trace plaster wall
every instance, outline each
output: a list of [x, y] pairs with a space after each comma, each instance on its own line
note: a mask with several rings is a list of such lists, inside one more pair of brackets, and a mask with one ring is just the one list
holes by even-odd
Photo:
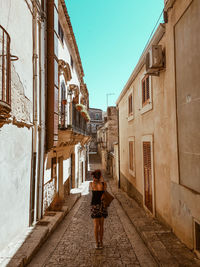
[[177, 141], [177, 145], [179, 149], [179, 161], [177, 165], [179, 169], [176, 179], [171, 179], [172, 226], [174, 231], [183, 242], [190, 248], [194, 248], [194, 219], [200, 221], [200, 216], [199, 205], [200, 207], [199, 182], [200, 177], [199, 170], [199, 149], [200, 145], [199, 136], [199, 77], [199, 67], [200, 41], [198, 33], [199, 31], [199, 18], [200, 6], [198, 0], [191, 1], [186, 0], [175, 2], [173, 9], [168, 12], [169, 16], [169, 21], [167, 35], [167, 39], [170, 45], [174, 47], [174, 55], [175, 61], [172, 66], [176, 66], [176, 80], [174, 84], [177, 102], [177, 130], [178, 136]]
[[[143, 195], [143, 167], [142, 163], [143, 159], [142, 147], [141, 145], [143, 136], [150, 135], [153, 137], [154, 177], [154, 190], [156, 215], [173, 228], [178, 237], [191, 248], [193, 248], [193, 218], [200, 219], [199, 206], [194, 203], [199, 203], [199, 194], [179, 184], [178, 154], [177, 131], [176, 104], [175, 58], [174, 39], [174, 28], [176, 24], [181, 18], [191, 3], [195, 4], [195, 1], [184, 0], [182, 1], [176, 1], [172, 9], [168, 11], [169, 18], [166, 26], [166, 33], [159, 43], [165, 51], [166, 59], [166, 69], [157, 77], [151, 77], [151, 81], [152, 89], [151, 94], [152, 102], [149, 111], [142, 113], [141, 89], [141, 81], [145, 73], [145, 68], [143, 67], [138, 74], [119, 103], [120, 139], [120, 169], [123, 176]], [[135, 177], [129, 173], [128, 162], [128, 137], [135, 137], [135, 154], [134, 159], [136, 168]], [[133, 95], [133, 118], [129, 120], [128, 115], [128, 97], [132, 91]], [[191, 28], [194, 32], [193, 35], [196, 35], [196, 30]], [[179, 65], [183, 63], [179, 62]]]
[[[173, 170], [177, 163], [176, 146], [176, 132], [174, 126], [176, 121], [175, 112], [175, 103], [174, 92], [170, 88], [169, 82], [166, 78], [168, 69], [166, 66], [166, 71], [161, 73], [159, 77], [150, 77], [151, 83], [151, 97], [152, 101], [150, 109], [146, 112], [142, 112], [142, 91], [141, 82], [145, 74], [145, 67], [144, 65], [119, 104], [120, 142], [120, 160], [121, 164], [120, 169], [122, 173], [135, 187], [140, 194], [143, 195], [144, 186], [143, 175], [143, 161], [142, 140], [143, 136], [151, 135], [153, 139], [153, 150], [154, 160], [153, 164], [154, 168], [154, 179], [155, 185], [153, 189], [156, 206], [156, 213], [163, 218], [167, 224], [171, 224], [170, 197], [170, 182], [171, 176], [174, 176], [177, 169]], [[129, 172], [128, 141], [129, 137], [134, 137], [135, 143], [134, 159], [135, 171], [135, 176]], [[128, 119], [128, 97], [131, 92], [133, 95], [133, 119]], [[164, 36], [160, 42], [164, 49], [165, 45], [165, 37]]]
[[[33, 87], [32, 48], [33, 44], [32, 37], [32, 15], [25, 1], [6, 1], [0, 0], [0, 10], [3, 11], [4, 16], [0, 16], [0, 23], [6, 30], [9, 34], [11, 39], [11, 54], [16, 56], [20, 59], [11, 63], [11, 117], [9, 121], [0, 128], [0, 188], [2, 188], [0, 208], [2, 213], [0, 220], [0, 250], [5, 247], [17, 236], [24, 232], [29, 225], [30, 186], [31, 167], [32, 155], [32, 129], [30, 129], [32, 120], [33, 95]], [[16, 30], [16, 25], [20, 30]], [[24, 38], [27, 42], [23, 42]], [[31, 7], [31, 3], [28, 1]]]
[[68, 179], [71, 174], [71, 158], [69, 158], [63, 161], [63, 183], [65, 183], [67, 179]]
[[[24, 95], [32, 102], [32, 77], [33, 73], [32, 64], [32, 15], [25, 1], [16, 0], [16, 1], [9, 0], [5, 1], [4, 0], [0, 0], [0, 10], [3, 11], [3, 16], [0, 16], [0, 24], [6, 29], [10, 36], [11, 40], [11, 54], [15, 55], [20, 59], [14, 62], [15, 69], [17, 74], [20, 78], [21, 83], [23, 84], [24, 90]], [[32, 6], [31, 1], [28, 1], [31, 7]], [[19, 30], [16, 30], [16, 26]], [[22, 40], [26, 40], [25, 42]]]
[[117, 184], [119, 180], [119, 163], [118, 159], [119, 161], [118, 154], [118, 144], [114, 144], [114, 162], [115, 160], [114, 167], [114, 171], [113, 169], [114, 174], [114, 178]]
[[13, 239], [27, 228], [29, 224], [29, 211], [30, 189], [31, 160], [32, 142], [32, 131], [25, 128], [19, 128], [13, 125], [6, 125], [0, 129], [0, 180], [1, 196], [0, 207], [1, 211], [0, 222], [0, 250], [4, 249], [11, 241]]
[[70, 84], [75, 84], [79, 86], [80, 86], [80, 82], [79, 81], [77, 72], [75, 67], [75, 63], [74, 62], [74, 67], [72, 68], [70, 64], [70, 53], [69, 46], [66, 41], [65, 39], [63, 43], [62, 43], [60, 39], [59, 38], [58, 45], [58, 59], [61, 59], [68, 63], [70, 66], [71, 73], [72, 75], [72, 79], [67, 83]]

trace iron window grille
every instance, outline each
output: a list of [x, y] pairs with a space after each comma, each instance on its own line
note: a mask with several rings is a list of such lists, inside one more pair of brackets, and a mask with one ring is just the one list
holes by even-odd
[[2, 114], [2, 110], [3, 108], [3, 113], [6, 112], [6, 113], [10, 112], [11, 108], [11, 61], [19, 60], [18, 59], [18, 57], [10, 54], [10, 37], [7, 31], [0, 25], [0, 110]]

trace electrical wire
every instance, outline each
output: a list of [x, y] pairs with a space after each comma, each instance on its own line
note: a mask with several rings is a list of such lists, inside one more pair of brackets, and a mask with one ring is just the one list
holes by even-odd
[[148, 45], [155, 30], [157, 26], [164, 11], [164, 9], [163, 9], [154, 27], [151, 33], [145, 46], [142, 52], [142, 54], [143, 54]]

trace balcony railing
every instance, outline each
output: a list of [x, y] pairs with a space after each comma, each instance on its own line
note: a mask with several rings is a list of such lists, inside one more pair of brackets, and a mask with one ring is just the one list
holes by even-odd
[[11, 66], [10, 61], [11, 63], [10, 46], [10, 37], [9, 35], [4, 28], [0, 25], [0, 105], [5, 107], [6, 108], [10, 109], [11, 103]]
[[76, 106], [73, 102], [72, 104], [72, 126], [75, 131], [75, 132], [85, 135], [87, 135], [87, 123], [86, 121], [81, 114], [80, 111], [79, 112], [76, 108]]
[[61, 103], [59, 115], [60, 115], [59, 121], [59, 125], [61, 130], [69, 129], [70, 128], [74, 130], [74, 132], [78, 133], [79, 134], [88, 135], [87, 127], [87, 123], [83, 116], [81, 114], [76, 108], [76, 106], [73, 102], [70, 106], [69, 108], [68, 105], [62, 104]]

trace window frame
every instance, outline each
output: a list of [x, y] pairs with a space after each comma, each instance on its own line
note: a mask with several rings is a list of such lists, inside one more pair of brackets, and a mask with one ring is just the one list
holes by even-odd
[[58, 35], [60, 40], [63, 45], [64, 43], [64, 32], [59, 20], [58, 21]]
[[[149, 75], [143, 75], [143, 76], [140, 83], [141, 101], [141, 106], [140, 113], [142, 114], [152, 109], [153, 108], [152, 101], [152, 77]], [[148, 91], [146, 85], [148, 79]], [[145, 83], [145, 88], [143, 87], [144, 85]]]
[[[128, 140], [128, 168], [129, 174], [130, 174], [134, 177], [136, 176], [136, 172], [135, 157], [135, 137], [129, 137]], [[133, 145], [132, 147], [133, 151], [132, 149], [132, 159], [133, 169], [130, 168], [130, 145], [131, 141]]]
[[[130, 121], [134, 119], [134, 113], [133, 108], [134, 110], [133, 99], [133, 91], [131, 88], [131, 91], [128, 96], [128, 102], [127, 100], [128, 106], [128, 121]], [[130, 111], [130, 106], [131, 106], [131, 110]], [[130, 103], [130, 99], [131, 97], [131, 101]], [[131, 102], [131, 105], [130, 104]]]

